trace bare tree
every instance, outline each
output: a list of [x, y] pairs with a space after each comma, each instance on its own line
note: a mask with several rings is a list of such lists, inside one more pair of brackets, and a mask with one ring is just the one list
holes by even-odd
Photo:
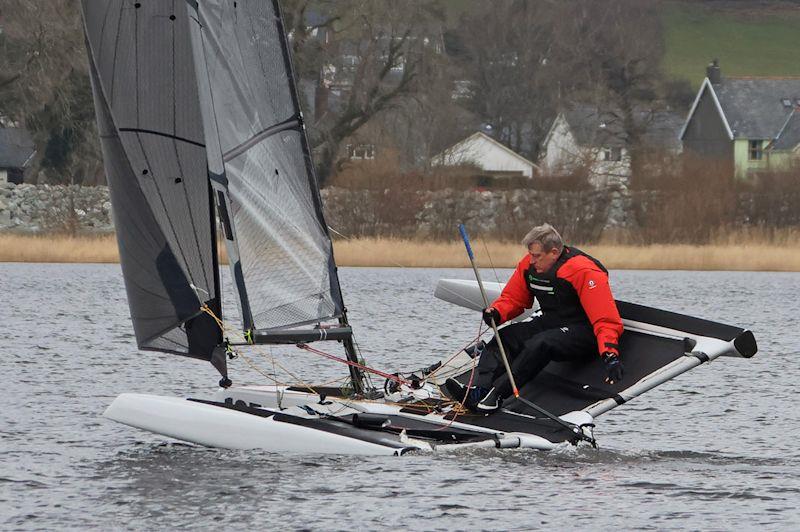
[[554, 7], [548, 3], [513, 0], [503, 0], [495, 2], [473, 2], [463, 17], [455, 36], [460, 53], [455, 54], [465, 76], [472, 82], [472, 96], [468, 101], [470, 108], [493, 128], [495, 136], [515, 150], [532, 158], [536, 157], [539, 143], [546, 132], [554, 115], [559, 92], [560, 69], [553, 61], [553, 41], [559, 22], [554, 15]]
[[85, 176], [95, 177], [100, 164], [88, 76], [88, 71], [78, 4], [77, 0], [5, 0], [0, 7], [0, 118], [11, 124], [24, 126], [31, 130], [39, 150], [38, 162], [48, 175], [47, 179], [57, 182], [84, 182]]
[[589, 0], [561, 3], [559, 19], [563, 21], [554, 51], [562, 64], [570, 65], [572, 84], [568, 89], [572, 98], [595, 105], [602, 113], [613, 115], [620, 122], [631, 157], [631, 167], [635, 170], [639, 165], [639, 150], [644, 132], [663, 103], [664, 81], [660, 66], [664, 50], [663, 31], [658, 10], [659, 2], [639, 2], [635, 0], [609, 0], [601, 3]]
[[[295, 2], [291, 17], [293, 28], [304, 27], [292, 36], [298, 61], [307, 76], [315, 70], [319, 85], [317, 90], [327, 97], [318, 99], [317, 117], [310, 128], [312, 146], [316, 154], [320, 178], [325, 181], [341, 162], [339, 158], [342, 142], [377, 117], [400, 107], [419, 91], [417, 80], [427, 53], [425, 41], [426, 21], [435, 10], [435, 3], [429, 0], [424, 2], [377, 0], [349, 0], [332, 3], [316, 2]], [[324, 39], [310, 37], [313, 29], [325, 29]], [[312, 8], [316, 10], [313, 24], [304, 21]]]

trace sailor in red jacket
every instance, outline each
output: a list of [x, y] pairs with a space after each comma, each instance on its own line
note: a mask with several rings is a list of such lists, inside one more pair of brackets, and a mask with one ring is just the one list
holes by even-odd
[[[623, 326], [609, 284], [607, 271], [599, 261], [571, 246], [565, 246], [559, 233], [548, 223], [532, 229], [522, 241], [529, 252], [519, 263], [498, 299], [483, 311], [484, 320], [490, 325], [492, 320], [498, 325], [514, 318], [532, 306], [536, 297], [543, 313], [531, 320], [509, 325], [499, 331], [518, 389], [530, 381], [551, 361], [588, 361], [593, 356], [601, 356], [606, 365], [608, 384], [621, 380], [623, 372], [618, 345]], [[466, 406], [475, 411], [489, 413], [498, 410], [503, 399], [512, 395], [512, 387], [493, 338], [482, 352], [474, 379], [475, 386], [470, 390], [455, 381], [446, 383], [451, 396], [461, 399], [467, 394]]]

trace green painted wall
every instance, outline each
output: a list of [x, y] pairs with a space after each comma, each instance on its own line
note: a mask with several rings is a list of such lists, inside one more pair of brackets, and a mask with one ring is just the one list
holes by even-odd
[[749, 160], [749, 139], [736, 139], [734, 142], [734, 154], [735, 176], [738, 179], [748, 179], [748, 173], [755, 171], [778, 171], [789, 170], [797, 159], [794, 152], [785, 150], [781, 151], [765, 151], [761, 160]]
[[791, 151], [785, 150], [780, 151], [774, 151], [768, 152], [768, 162], [770, 170], [779, 171], [787, 171], [791, 169], [793, 165], [797, 160], [796, 154]]

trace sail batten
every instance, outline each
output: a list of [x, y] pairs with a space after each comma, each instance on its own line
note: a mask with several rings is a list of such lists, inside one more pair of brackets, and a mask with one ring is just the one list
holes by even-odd
[[302, 126], [299, 117], [293, 117], [282, 122], [269, 127], [256, 134], [238, 146], [233, 148], [223, 154], [223, 161], [228, 162], [246, 151], [260, 141], [280, 132], [291, 129], [298, 129]]
[[198, 3], [192, 18], [192, 34], [210, 170], [219, 176], [214, 183], [219, 195], [220, 212], [225, 215], [226, 239], [245, 329], [265, 330], [341, 318], [344, 308], [339, 290], [331, 243], [323, 217], [289, 59], [277, 2], [217, 0]]

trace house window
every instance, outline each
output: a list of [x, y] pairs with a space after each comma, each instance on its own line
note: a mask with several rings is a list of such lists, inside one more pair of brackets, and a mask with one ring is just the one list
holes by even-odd
[[351, 160], [373, 160], [375, 157], [375, 148], [374, 144], [348, 144], [347, 147], [348, 158]]
[[761, 160], [763, 156], [762, 145], [762, 140], [749, 140], [749, 160], [753, 161], [757, 160]]
[[612, 161], [616, 162], [621, 161], [622, 155], [620, 147], [613, 147], [609, 148], [602, 148], [602, 160], [607, 161]]

